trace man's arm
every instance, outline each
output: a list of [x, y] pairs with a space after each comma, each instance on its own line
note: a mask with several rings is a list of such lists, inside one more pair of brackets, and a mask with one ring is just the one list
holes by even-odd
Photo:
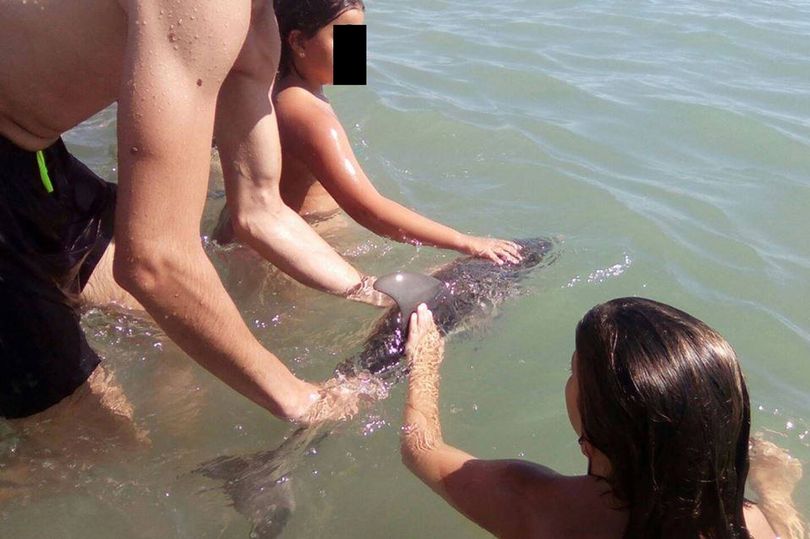
[[272, 3], [268, 2], [263, 12], [257, 13], [253, 31], [249, 34], [246, 46], [251, 53], [241, 55], [221, 88], [217, 105], [215, 132], [225, 180], [226, 193], [234, 231], [239, 240], [249, 245], [283, 271], [304, 284], [338, 295], [347, 296], [361, 288], [362, 275], [331, 248], [302, 218], [283, 203], [279, 191], [281, 152], [278, 130], [270, 95], [280, 52], [280, 44]]
[[234, 231], [238, 239], [252, 248], [287, 274], [306, 285], [338, 295], [347, 296], [360, 284], [362, 275], [345, 260], [294, 211], [284, 204], [279, 193], [280, 165], [280, 147], [276, 122], [269, 96], [269, 82], [248, 73], [233, 72], [226, 80], [219, 97], [216, 128], [216, 138], [222, 164], [228, 203]]
[[119, 180], [115, 230], [116, 246], [114, 270], [116, 280], [140, 302], [154, 319], [179, 346], [210, 372], [250, 399], [282, 418], [298, 418], [310, 405], [317, 388], [296, 378], [275, 356], [262, 347], [246, 327], [203, 250], [198, 230], [206, 194], [210, 146], [218, 90], [239, 52], [250, 21], [250, 3], [243, 0], [165, 1], [130, 0], [127, 5], [129, 28], [118, 110]]

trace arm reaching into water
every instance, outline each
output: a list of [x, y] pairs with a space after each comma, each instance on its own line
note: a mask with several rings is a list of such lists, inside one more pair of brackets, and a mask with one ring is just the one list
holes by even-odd
[[377, 305], [385, 304], [384, 299], [367, 284], [368, 280], [338, 254], [296, 213], [283, 203], [279, 191], [281, 160], [278, 133], [266, 81], [256, 80], [248, 74], [235, 72], [226, 80], [220, 95], [218, 106], [216, 136], [221, 158], [228, 202], [234, 218], [231, 224], [237, 237], [283, 271], [303, 284], [334, 294]]
[[492, 260], [497, 263], [518, 262], [520, 247], [511, 241], [489, 238], [469, 236], [425, 217], [381, 195], [373, 186], [357, 161], [345, 132], [330, 106], [302, 88], [290, 87], [277, 96], [280, 128], [285, 151], [309, 167], [311, 172], [335, 200], [355, 221], [377, 234], [403, 242], [418, 242]]
[[[217, 102], [215, 133], [221, 161], [230, 213], [233, 217], [229, 224], [234, 235], [293, 278], [306, 285], [351, 299], [377, 305], [388, 305], [389, 301], [371, 287], [374, 278], [364, 276], [339, 255], [295, 212], [283, 202], [279, 190], [281, 171], [281, 150], [275, 111], [270, 97], [280, 51], [277, 26], [272, 1], [263, 5], [263, 19], [255, 24], [261, 30], [247, 37], [244, 47], [249, 53], [239, 58], [221, 88]], [[264, 43], [269, 34], [276, 39], [271, 47]]]
[[[406, 347], [406, 356], [411, 369], [401, 434], [401, 453], [404, 464], [428, 486], [469, 519], [499, 537], [526, 537], [527, 520], [521, 511], [525, 507], [527, 499], [525, 484], [531, 483], [535, 493], [553, 489], [557, 474], [545, 468], [527, 462], [510, 460], [481, 460], [444, 442], [441, 429], [438, 404], [440, 375], [439, 369], [443, 356], [444, 343], [437, 330], [430, 312], [423, 303], [410, 318], [410, 331]], [[545, 508], [539, 506], [532, 510], [541, 518]]]
[[[401, 434], [401, 453], [404, 464], [430, 488], [468, 518], [496, 536], [509, 538], [593, 536], [596, 522], [606, 536], [620, 537], [627, 524], [627, 514], [610, 494], [610, 486], [602, 480], [591, 476], [563, 476], [544, 466], [520, 460], [482, 460], [448, 444], [443, 440], [438, 407], [439, 385], [439, 369], [443, 354], [443, 343], [433, 323], [430, 311], [422, 304], [410, 320], [411, 329], [406, 346], [406, 355], [411, 369]], [[773, 539], [774, 534], [756, 506], [746, 507], [745, 517], [752, 539]], [[794, 539], [805, 539], [804, 535], [793, 534], [782, 537]]]
[[[251, 17], [261, 17], [261, 12], [251, 13], [250, 4], [240, 1], [175, 2], [130, 0], [127, 4], [129, 33], [118, 104], [119, 178], [115, 228], [116, 250], [113, 266], [115, 279], [141, 303], [171, 339], [207, 370], [244, 395], [280, 418], [308, 421], [313, 405], [328, 396], [329, 391], [298, 379], [252, 336], [202, 248], [199, 236], [199, 225], [206, 197], [209, 155], [218, 93], [223, 83], [231, 88], [235, 83], [228, 74], [235, 61], [257, 41], [249, 36], [241, 53], [242, 41], [251, 26]], [[267, 38], [258, 50], [271, 56], [279, 44]], [[264, 14], [268, 23], [275, 24], [271, 6]], [[171, 21], [186, 20], [182, 26]], [[173, 17], [163, 17], [164, 10]]]

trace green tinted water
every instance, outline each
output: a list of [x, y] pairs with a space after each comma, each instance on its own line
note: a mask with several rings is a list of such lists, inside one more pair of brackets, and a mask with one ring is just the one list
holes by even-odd
[[[805, 235], [810, 225], [810, 5], [806, 2], [578, 2], [415, 0], [411, 2], [368, 2], [369, 86], [329, 92], [367, 174], [384, 194], [464, 231], [504, 237], [563, 235], [560, 260], [530, 279], [531, 293], [506, 305], [491, 324], [450, 342], [443, 370], [442, 409], [446, 439], [482, 457], [522, 457], [568, 473], [583, 473], [585, 465], [566, 418], [562, 395], [577, 320], [594, 304], [622, 295], [643, 295], [673, 304], [712, 324], [733, 344], [743, 363], [752, 397], [754, 427], [805, 462], [810, 462], [810, 251]], [[30, 464], [38, 469], [57, 467], [39, 496], [0, 504], [0, 537], [247, 537], [249, 526], [212, 482], [188, 473], [206, 459], [276, 447], [290, 430], [203, 373], [151, 325], [123, 315], [90, 310], [84, 320], [94, 346], [106, 357], [134, 404], [137, 421], [151, 432], [152, 448], [121, 455], [104, 449], [75, 475], [46, 460]], [[486, 537], [410, 476], [398, 459], [402, 386], [306, 455], [291, 481], [297, 505], [285, 537]], [[303, 377], [320, 380], [359, 346], [378, 313], [291, 284], [244, 249], [208, 248], [213, 259], [254, 333]], [[371, 273], [431, 268], [454, 255], [392, 243], [351, 228], [332, 239], [357, 266]], [[70, 146], [100, 175], [115, 178], [114, 112], [110, 109], [67, 135]], [[221, 180], [215, 172], [202, 232], [208, 234], [222, 201]], [[800, 508], [810, 508], [810, 482], [803, 480], [796, 493]], [[24, 449], [11, 432], [2, 447]]]

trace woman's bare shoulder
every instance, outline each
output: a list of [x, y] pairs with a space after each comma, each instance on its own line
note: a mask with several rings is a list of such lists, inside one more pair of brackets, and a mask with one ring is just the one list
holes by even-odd
[[523, 537], [620, 537], [626, 523], [626, 513], [613, 509], [610, 504], [609, 488], [604, 482], [590, 476], [568, 476], [560, 474], [544, 466], [524, 461], [511, 461], [504, 472], [504, 476], [512, 486], [525, 524], [521, 532]]
[[284, 87], [275, 92], [273, 96], [273, 102], [280, 116], [283, 115], [287, 116], [291, 115], [312, 114], [316, 115], [327, 114], [334, 117], [334, 113], [330, 104], [307, 89], [300, 86], [293, 85]]
[[600, 480], [587, 476], [569, 476], [561, 474], [548, 467], [532, 462], [520, 460], [504, 461], [503, 474], [512, 484], [528, 493], [535, 493], [541, 496], [550, 495], [571, 495], [577, 497], [582, 495], [582, 490], [605, 490], [598, 486]]
[[309, 146], [314, 145], [318, 146], [328, 141], [324, 136], [332, 131], [340, 132], [342, 128], [329, 103], [323, 101], [306, 89], [294, 85], [277, 92], [274, 96], [274, 103], [279, 128], [283, 139], [286, 138], [288, 143], [294, 141], [305, 144]]

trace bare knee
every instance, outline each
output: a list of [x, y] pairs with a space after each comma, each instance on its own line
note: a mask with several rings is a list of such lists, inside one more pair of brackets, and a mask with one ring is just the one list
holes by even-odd
[[70, 459], [82, 455], [98, 455], [114, 447], [124, 449], [141, 447], [149, 444], [148, 433], [135, 423], [133, 407], [113, 373], [100, 364], [85, 382], [70, 395], [46, 410], [28, 417], [14, 420], [9, 423], [22, 435], [21, 450], [34, 456], [41, 454], [51, 454], [55, 451]]

